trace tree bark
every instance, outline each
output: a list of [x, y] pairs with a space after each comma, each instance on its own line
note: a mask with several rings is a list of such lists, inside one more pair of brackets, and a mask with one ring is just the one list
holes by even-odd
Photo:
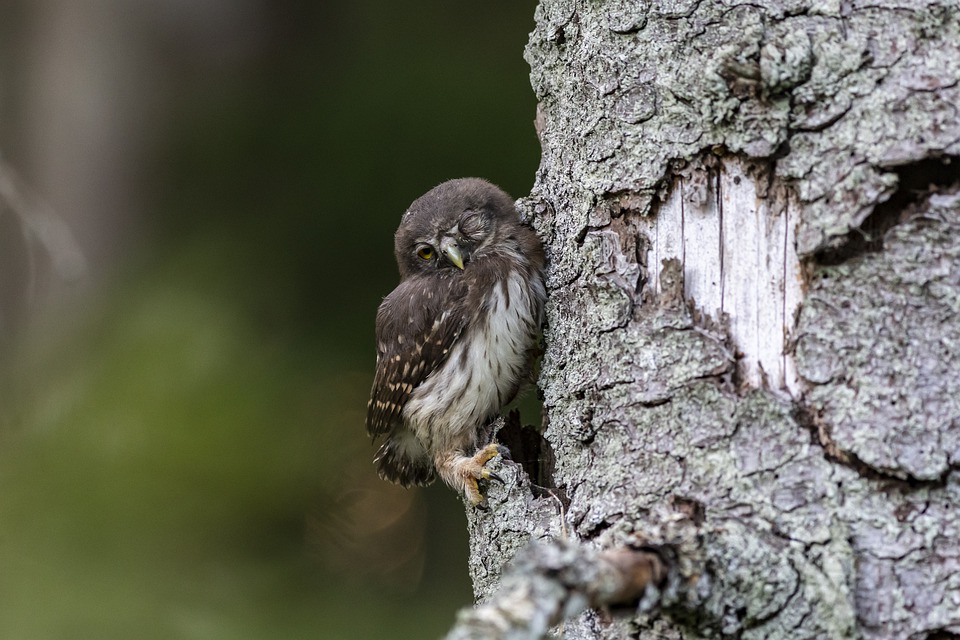
[[634, 608], [615, 614], [594, 608], [565, 623], [564, 637], [943, 638], [960, 635], [960, 214], [960, 24], [958, 2], [786, 0], [750, 4], [688, 0], [541, 0], [526, 54], [539, 104], [537, 123], [544, 155], [531, 196], [522, 203], [548, 248], [550, 265], [545, 350], [539, 383], [545, 404], [543, 435], [514, 426], [500, 430], [522, 464], [504, 463], [505, 486], [491, 486], [489, 512], [468, 510], [472, 575], [478, 600], [491, 599], [507, 561], [528, 542], [555, 537], [600, 551], [635, 546], [671, 511], [683, 513], [700, 527], [705, 570], [695, 596], [669, 603], [657, 617]]

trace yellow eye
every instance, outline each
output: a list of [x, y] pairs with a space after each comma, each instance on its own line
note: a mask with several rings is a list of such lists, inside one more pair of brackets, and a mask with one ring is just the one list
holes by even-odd
[[419, 249], [417, 253], [418, 257], [425, 260], [432, 260], [435, 255], [434, 251], [432, 247], [427, 246]]

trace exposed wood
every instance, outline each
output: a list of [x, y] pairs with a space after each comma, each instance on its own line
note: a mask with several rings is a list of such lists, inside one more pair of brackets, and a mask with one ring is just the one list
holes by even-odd
[[[798, 396], [802, 388], [796, 372], [791, 347], [795, 318], [802, 296], [803, 278], [795, 247], [795, 229], [797, 222], [797, 205], [786, 188], [759, 195], [758, 184], [770, 178], [761, 166], [751, 166], [740, 158], [731, 157], [722, 161], [719, 169], [710, 172], [708, 197], [704, 197], [704, 178], [676, 177], [664, 202], [655, 215], [643, 220], [642, 228], [652, 240], [646, 263], [660, 294], [659, 282], [664, 260], [679, 259], [684, 268], [684, 296], [699, 312], [727, 330], [738, 355], [741, 378], [746, 385], [787, 391]], [[705, 169], [690, 173], [706, 174]]]

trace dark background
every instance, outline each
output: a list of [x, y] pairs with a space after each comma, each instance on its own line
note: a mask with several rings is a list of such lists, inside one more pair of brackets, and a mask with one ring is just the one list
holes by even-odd
[[411, 200], [446, 178], [482, 175], [519, 197], [529, 191], [540, 154], [532, 123], [536, 111], [522, 50], [533, 24], [534, 0], [473, 2], [364, 0], [329, 2], [250, 0], [0, 0], [0, 158], [29, 196], [27, 205], [0, 201], [0, 638], [439, 638], [470, 599], [464, 511], [459, 498], [444, 487], [405, 491], [377, 479], [362, 421], [374, 364], [373, 321], [377, 304], [397, 283], [391, 236]]

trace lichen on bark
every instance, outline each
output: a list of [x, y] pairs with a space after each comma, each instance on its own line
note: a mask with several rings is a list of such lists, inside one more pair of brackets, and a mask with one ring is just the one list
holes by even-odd
[[[534, 491], [518, 466], [504, 487], [490, 487], [490, 512], [469, 512], [472, 574], [478, 598], [490, 596], [502, 567], [522, 544], [547, 536], [568, 538], [607, 549], [642, 534], [667, 504], [701, 508], [712, 587], [702, 598], [667, 609], [662, 619], [591, 612], [565, 624], [565, 638], [633, 638], [652, 630], [666, 638], [923, 637], [960, 631], [960, 482], [960, 377], [958, 197], [960, 142], [960, 9], [955, 1], [782, 1], [758, 4], [732, 2], [541, 0], [526, 54], [539, 107], [538, 121], [543, 157], [531, 195], [521, 203], [546, 244], [550, 260], [544, 359], [539, 383], [544, 397], [545, 437], [556, 460], [550, 492]], [[802, 389], [796, 394], [738, 384], [737, 352], [719, 317], [705, 324], [694, 301], [675, 294], [685, 274], [663, 270], [659, 295], [640, 218], [656, 215], [677, 171], [706, 157], [721, 163], [735, 157], [762, 164], [797, 203], [796, 251], [804, 265], [805, 295], [783, 349], [795, 350]]]

